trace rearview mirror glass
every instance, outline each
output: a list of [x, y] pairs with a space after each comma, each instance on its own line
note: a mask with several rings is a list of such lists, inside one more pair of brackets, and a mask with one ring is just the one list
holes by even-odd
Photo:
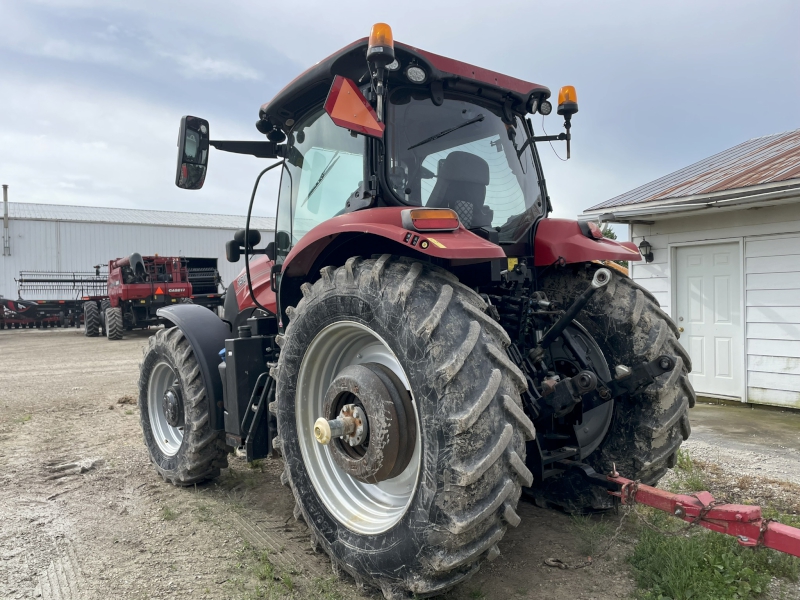
[[178, 160], [176, 178], [176, 186], [185, 189], [199, 189], [203, 186], [208, 162], [209, 140], [209, 126], [208, 121], [197, 117], [185, 116], [181, 120], [178, 142]]

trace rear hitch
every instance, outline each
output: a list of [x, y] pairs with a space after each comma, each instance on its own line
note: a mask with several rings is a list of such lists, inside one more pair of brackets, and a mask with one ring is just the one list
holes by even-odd
[[563, 332], [573, 321], [598, 290], [606, 286], [612, 280], [612, 274], [610, 270], [606, 268], [600, 268], [595, 273], [590, 285], [573, 303], [557, 321], [544, 335], [537, 346], [529, 352], [529, 358], [535, 363], [542, 359], [545, 351]]

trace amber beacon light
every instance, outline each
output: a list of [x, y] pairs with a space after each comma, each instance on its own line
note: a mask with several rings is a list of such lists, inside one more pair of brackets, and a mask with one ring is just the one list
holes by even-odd
[[377, 23], [373, 25], [369, 38], [369, 42], [367, 52], [367, 59], [378, 66], [384, 67], [394, 61], [395, 56], [392, 31], [390, 26], [385, 23]]

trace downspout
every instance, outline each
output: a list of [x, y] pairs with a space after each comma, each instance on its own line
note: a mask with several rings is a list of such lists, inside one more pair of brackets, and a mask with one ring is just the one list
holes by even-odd
[[8, 208], [8, 184], [2, 184], [3, 192], [3, 204], [4, 208], [3, 227], [3, 256], [11, 256], [10, 243], [9, 223]]

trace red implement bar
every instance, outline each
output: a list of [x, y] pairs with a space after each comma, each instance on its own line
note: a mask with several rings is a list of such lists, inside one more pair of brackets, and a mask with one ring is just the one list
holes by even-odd
[[688, 522], [695, 523], [710, 530], [736, 537], [739, 544], [745, 546], [762, 546], [800, 557], [800, 529], [788, 526], [762, 518], [761, 508], [757, 506], [726, 504], [717, 504], [710, 492], [699, 492], [691, 496], [676, 494], [635, 482], [619, 476], [608, 476], [608, 481], [618, 484], [620, 489], [609, 493], [620, 498], [623, 504], [631, 505], [637, 503], [649, 506], [669, 513]]

